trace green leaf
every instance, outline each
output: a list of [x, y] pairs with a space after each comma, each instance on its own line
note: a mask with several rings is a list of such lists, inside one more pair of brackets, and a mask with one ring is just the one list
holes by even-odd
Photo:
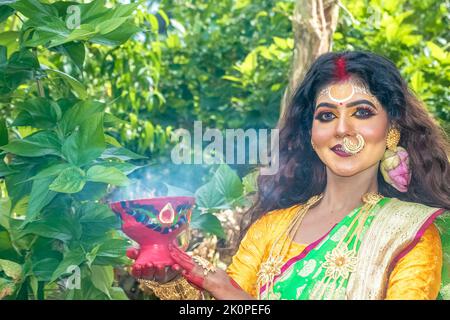
[[79, 125], [78, 131], [76, 130], [67, 138], [62, 147], [62, 151], [64, 155], [69, 162], [75, 165], [80, 166], [84, 165], [95, 159], [101, 155], [106, 148], [103, 127], [103, 116], [100, 112], [90, 116], [90, 121], [85, 121]]
[[116, 128], [123, 124], [128, 124], [128, 122], [117, 117], [109, 113], [105, 113], [104, 116], [104, 126], [107, 127], [111, 127]]
[[5, 164], [3, 160], [0, 160], [0, 178], [3, 177], [16, 173], [17, 173], [17, 171], [10, 168]]
[[60, 127], [65, 135], [71, 132], [78, 126], [83, 125], [87, 121], [93, 116], [99, 113], [103, 112], [106, 106], [102, 103], [97, 101], [81, 101], [77, 103], [65, 112], [60, 123]]
[[89, 200], [96, 201], [99, 199], [101, 199], [107, 195], [108, 184], [92, 182], [87, 181], [83, 189], [79, 192], [73, 195], [74, 198], [79, 201], [84, 201]]
[[252, 193], [257, 191], [258, 189], [257, 183], [257, 179], [259, 175], [259, 171], [257, 170], [256, 170], [252, 172], [243, 177], [242, 181], [243, 187], [243, 193], [246, 194]]
[[0, 148], [1, 149], [7, 152], [26, 157], [40, 157], [48, 155], [54, 155], [61, 156], [61, 145], [59, 140], [56, 134], [52, 131], [42, 130], [30, 135], [23, 139], [13, 140], [8, 144], [1, 147]]
[[54, 128], [56, 123], [60, 120], [61, 116], [61, 110], [59, 106], [56, 102], [43, 98], [39, 97], [25, 101], [24, 103], [18, 105], [18, 109], [22, 110], [17, 117], [11, 126], [32, 126], [35, 128], [49, 129]]
[[205, 232], [212, 233], [220, 238], [225, 239], [226, 237], [225, 233], [219, 219], [214, 215], [210, 213], [199, 214], [198, 210], [194, 210], [194, 214], [192, 216], [190, 227], [194, 229], [199, 229]]
[[43, 259], [33, 262], [33, 273], [36, 277], [38, 281], [50, 281], [53, 273], [54, 273], [61, 261], [55, 258], [43, 258]]
[[111, 225], [116, 223], [117, 218], [115, 214], [108, 205], [97, 203], [91, 202], [87, 202], [81, 206], [79, 215], [80, 217], [80, 222], [85, 224], [98, 223]]
[[19, 264], [15, 262], [7, 260], [0, 259], [0, 270], [3, 270], [4, 273], [15, 281], [19, 281], [22, 275], [22, 266]]
[[14, 13], [15, 10], [12, 8], [6, 5], [1, 5], [0, 8], [0, 23], [4, 21], [10, 16]]
[[126, 175], [116, 168], [112, 167], [107, 167], [96, 165], [88, 169], [86, 178], [90, 181], [96, 182], [100, 182], [120, 186], [127, 186], [130, 182]]
[[86, 52], [84, 44], [81, 42], [69, 42], [55, 48], [55, 50], [64, 54], [69, 57], [76, 66], [81, 70], [83, 69], [84, 62], [85, 60]]
[[78, 98], [83, 99], [87, 99], [88, 95], [85, 87], [83, 84], [73, 77], [61, 71], [49, 68], [44, 65], [41, 65], [41, 68], [46, 71], [52, 73], [54, 73], [60, 77], [69, 84], [78, 97]]
[[128, 17], [124, 17], [120, 18], [117, 18], [109, 19], [98, 24], [95, 28], [96, 32], [102, 34], [102, 35], [107, 34], [117, 29], [129, 19]]
[[113, 268], [110, 266], [95, 266], [95, 265], [91, 267], [91, 279], [94, 286], [98, 289], [104, 293], [111, 299], [113, 299], [112, 298], [109, 292], [109, 288], [111, 288], [114, 279], [114, 275]]
[[444, 50], [434, 43], [430, 41], [429, 41], [426, 43], [428, 48], [430, 49], [432, 57], [438, 60], [439, 61], [444, 62], [447, 58], [448, 55]]
[[121, 148], [122, 146], [117, 140], [117, 139], [109, 135], [105, 134], [105, 141], [106, 143], [115, 147]]
[[7, 198], [4, 198], [0, 199], [0, 226], [6, 229], [7, 231], [10, 227], [9, 222], [10, 213], [11, 209], [11, 203], [9, 199]]
[[33, 234], [48, 238], [52, 238], [60, 240], [66, 242], [70, 240], [80, 238], [82, 229], [80, 223], [75, 219], [67, 214], [62, 214], [60, 215], [56, 215], [54, 214], [50, 217], [44, 220], [40, 220], [29, 223], [23, 230], [24, 234]]
[[52, 182], [53, 178], [47, 177], [48, 178], [37, 179], [33, 181], [32, 187], [29, 200], [26, 216], [26, 223], [33, 220], [38, 215], [40, 211], [52, 201], [57, 194], [49, 189], [50, 185]]
[[26, 181], [30, 181], [54, 176], [59, 174], [65, 169], [66, 169], [73, 166], [72, 165], [68, 163], [58, 163], [39, 171], [39, 173], [32, 177], [26, 180]]
[[4, 118], [0, 118], [0, 146], [4, 146], [4, 145], [8, 144], [9, 139], [8, 136], [8, 132], [6, 124], [6, 120]]
[[102, 159], [109, 159], [113, 158], [126, 161], [128, 160], [147, 159], [147, 157], [143, 156], [140, 155], [129, 150], [125, 148], [110, 147], [105, 150], [101, 156]]
[[107, 34], [101, 35], [97, 35], [91, 38], [90, 41], [91, 42], [103, 45], [113, 46], [113, 47], [121, 45], [125, 42], [132, 36], [140, 30], [140, 29], [131, 22], [127, 21], [117, 29]]
[[78, 266], [86, 260], [86, 256], [82, 248], [81, 247], [77, 247], [77, 248], [70, 250], [66, 252], [63, 259], [54, 272], [52, 276], [50, 281], [52, 282], [54, 281], [63, 275], [69, 273], [69, 272], [68, 268], [74, 266]]
[[53, 7], [47, 4], [41, 2], [37, 0], [21, 0], [9, 5], [13, 8], [21, 13], [28, 18], [35, 19], [39, 17], [56, 16], [58, 12]]
[[64, 169], [52, 183], [49, 187], [49, 189], [56, 192], [65, 193], [76, 193], [82, 190], [86, 182], [85, 172], [77, 167], [69, 167], [71, 168]]
[[126, 162], [108, 161], [110, 162], [102, 162], [101, 165], [105, 167], [112, 167], [117, 169], [123, 173], [123, 174], [128, 175], [137, 170], [147, 166], [137, 166], [130, 163]]
[[235, 171], [231, 169], [227, 164], [221, 164], [213, 176], [213, 180], [218, 191], [230, 202], [242, 196], [243, 188], [241, 181], [239, 177]]
[[129, 300], [128, 296], [125, 294], [124, 290], [120, 287], [110, 287], [109, 290], [110, 295], [113, 300]]
[[225, 196], [218, 191], [216, 185], [214, 181], [210, 181], [210, 182], [202, 186], [196, 190], [195, 195], [197, 205], [201, 208], [229, 208], [226, 204], [226, 200]]
[[129, 241], [125, 239], [111, 239], [107, 240], [103, 240], [97, 252], [96, 257], [93, 264], [100, 265], [130, 265], [131, 260], [126, 257], [126, 251], [131, 245]]
[[[19, 43], [18, 39], [20, 38], [20, 32], [16, 31], [6, 31], [1, 33], [0, 34], [0, 45], [5, 47], [6, 51], [4, 55], [4, 58], [11, 56], [11, 54], [19, 49]], [[3, 59], [3, 62], [6, 62], [5, 59]]]

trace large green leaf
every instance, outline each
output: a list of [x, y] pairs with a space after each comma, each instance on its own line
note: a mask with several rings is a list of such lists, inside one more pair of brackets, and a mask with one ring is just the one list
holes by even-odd
[[0, 177], [4, 177], [15, 173], [18, 171], [12, 169], [8, 166], [5, 164], [3, 160], [0, 160]]
[[213, 177], [213, 181], [215, 181], [215, 185], [217, 189], [228, 201], [232, 201], [242, 196], [243, 188], [241, 181], [238, 175], [228, 165], [222, 164], [218, 168]]
[[110, 266], [95, 266], [95, 265], [91, 267], [91, 279], [94, 286], [98, 289], [104, 293], [112, 300], [109, 290], [111, 287], [114, 279], [114, 275], [113, 268]]
[[4, 145], [8, 144], [9, 140], [8, 136], [8, 132], [5, 118], [0, 118], [0, 146], [4, 146]]
[[33, 273], [37, 278], [40, 281], [50, 281], [53, 273], [54, 273], [60, 263], [60, 260], [55, 258], [44, 258], [42, 259], [34, 262], [33, 265]]
[[57, 239], [63, 241], [67, 241], [80, 238], [81, 234], [81, 226], [79, 222], [75, 219], [67, 214], [58, 213], [58, 215], [54, 214], [49, 218], [44, 219], [46, 220], [40, 220], [29, 223], [23, 230], [25, 234], [33, 234], [38, 235], [44, 237]]
[[89, 168], [87, 172], [86, 177], [88, 181], [99, 182], [110, 184], [118, 186], [127, 186], [130, 182], [126, 175], [118, 169], [114, 167], [107, 167], [99, 165], [96, 165], [90, 168]]
[[195, 193], [196, 203], [200, 208], [228, 208], [227, 202], [225, 196], [219, 192], [217, 187], [214, 181], [211, 181], [197, 189]]
[[103, 129], [103, 115], [100, 113], [96, 113], [90, 117], [90, 121], [85, 121], [79, 125], [79, 129], [74, 131], [65, 141], [62, 147], [62, 151], [67, 160], [75, 165], [80, 166], [84, 165], [97, 158], [102, 154], [106, 147]]
[[32, 99], [28, 100], [23, 103], [18, 105], [18, 109], [22, 111], [19, 114], [16, 118], [12, 125], [15, 126], [32, 126], [36, 128], [49, 129], [54, 128], [57, 121], [59, 121], [61, 117], [61, 110], [58, 104], [56, 102], [43, 98], [39, 97]]
[[51, 278], [51, 282], [57, 279], [61, 276], [66, 274], [70, 272], [68, 268], [74, 266], [78, 266], [86, 260], [86, 255], [84, 251], [81, 247], [77, 247], [77, 248], [70, 250], [64, 254], [64, 258], [63, 259], [54, 272]]
[[65, 193], [76, 193], [82, 190], [86, 182], [86, 175], [84, 171], [76, 167], [70, 167], [63, 170], [50, 185], [49, 189], [56, 192]]
[[11, 141], [10, 143], [1, 147], [0, 148], [1, 149], [7, 152], [26, 157], [40, 157], [48, 155], [61, 155], [61, 145], [59, 139], [56, 134], [52, 131], [42, 130], [30, 135], [23, 139], [19, 139]]
[[70, 85], [73, 90], [80, 99], [86, 99], [88, 96], [85, 86], [80, 82], [76, 79], [70, 75], [61, 71], [53, 69], [51, 69], [43, 65], [42, 64], [42, 69], [48, 72], [53, 73], [60, 77]]
[[124, 43], [140, 30], [140, 29], [131, 22], [127, 21], [128, 22], [123, 23], [120, 27], [109, 33], [101, 35], [97, 35], [91, 38], [90, 41], [91, 42], [103, 45], [114, 46], [118, 46]]
[[110, 235], [106, 236], [109, 231], [120, 228], [120, 220], [111, 209], [109, 206], [97, 203], [88, 202], [83, 204], [79, 210], [79, 220], [82, 225], [83, 230], [82, 241], [87, 244], [91, 245], [95, 243], [104, 243]]
[[147, 157], [138, 154], [133, 152], [132, 151], [125, 148], [110, 147], [105, 150], [101, 156], [102, 159], [117, 159], [127, 161], [125, 160], [130, 160], [147, 159]]
[[194, 210], [194, 214], [192, 215], [192, 219], [190, 225], [191, 228], [195, 229], [199, 229], [205, 232], [211, 233], [225, 240], [226, 236], [222, 226], [219, 219], [213, 214], [209, 213], [205, 213], [201, 214], [198, 210]]
[[51, 202], [56, 195], [56, 193], [50, 190], [50, 185], [54, 179], [50, 177], [46, 177], [48, 178], [37, 179], [33, 181], [32, 187], [29, 200], [26, 216], [26, 222], [32, 221], [40, 212], [43, 208]]
[[0, 23], [4, 21], [11, 15], [14, 13], [14, 9], [6, 5], [0, 5]]
[[105, 108], [105, 104], [97, 101], [91, 101], [87, 100], [78, 102], [65, 112], [60, 123], [60, 127], [64, 134], [70, 133], [75, 127], [82, 125], [86, 122], [90, 120], [91, 117], [99, 113], [103, 112]]
[[81, 42], [69, 42], [55, 48], [54, 49], [59, 52], [62, 53], [70, 58], [75, 65], [81, 70], [83, 69], [83, 65], [85, 60], [86, 52], [84, 44]]
[[40, 171], [34, 176], [26, 180], [33, 180], [45, 178], [54, 176], [58, 175], [64, 170], [70, 167], [72, 167], [72, 165], [68, 163], [59, 163], [52, 165]]
[[13, 8], [21, 13], [28, 18], [32, 19], [36, 19], [39, 17], [43, 19], [40, 21], [45, 21], [45, 17], [53, 16], [57, 16], [57, 11], [50, 5], [41, 2], [37, 0], [21, 0], [9, 5]]
[[129, 241], [125, 239], [110, 239], [108, 240], [103, 240], [100, 245], [97, 251], [94, 262], [95, 265], [130, 265], [132, 261], [126, 257], [126, 251], [131, 245]]
[[73, 195], [73, 198], [77, 200], [78, 201], [84, 201], [89, 200], [96, 201], [103, 198], [107, 195], [108, 187], [108, 185], [103, 183], [99, 183], [87, 181], [83, 189], [79, 192]]
[[101, 162], [101, 165], [105, 167], [112, 167], [117, 169], [123, 173], [123, 174], [128, 175], [137, 170], [146, 166], [137, 166], [133, 164], [127, 162], [107, 161], [108, 162], [104, 161], [106, 162]]

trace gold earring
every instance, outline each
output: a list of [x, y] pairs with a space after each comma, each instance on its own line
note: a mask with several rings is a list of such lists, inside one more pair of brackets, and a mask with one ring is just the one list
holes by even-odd
[[396, 151], [396, 149], [400, 140], [400, 131], [396, 128], [393, 128], [389, 129], [386, 140], [387, 148], [392, 151]]

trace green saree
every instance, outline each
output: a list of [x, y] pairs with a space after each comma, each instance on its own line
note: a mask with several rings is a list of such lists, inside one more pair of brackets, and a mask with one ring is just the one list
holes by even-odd
[[[297, 256], [289, 260], [281, 269], [281, 274], [276, 277], [271, 291], [264, 287], [260, 291], [260, 299], [285, 299], [290, 300], [327, 299], [383, 299], [386, 289], [387, 278], [392, 267], [398, 260], [414, 247], [427, 227], [434, 222], [440, 231], [443, 251], [442, 283], [439, 298], [450, 299], [450, 234], [449, 230], [450, 220], [449, 214], [442, 209], [434, 208], [419, 204], [406, 202], [393, 198], [382, 198], [370, 210], [361, 227], [355, 222], [362, 207], [356, 208], [337, 224], [330, 232], [320, 239], [307, 247]], [[359, 237], [352, 237], [357, 227], [361, 228]]]

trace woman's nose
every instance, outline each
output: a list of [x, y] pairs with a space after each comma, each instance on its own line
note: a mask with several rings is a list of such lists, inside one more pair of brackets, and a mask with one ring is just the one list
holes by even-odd
[[336, 135], [339, 137], [343, 137], [347, 135], [351, 135], [353, 131], [353, 125], [351, 124], [351, 120], [347, 117], [339, 117], [338, 120], [336, 130]]

